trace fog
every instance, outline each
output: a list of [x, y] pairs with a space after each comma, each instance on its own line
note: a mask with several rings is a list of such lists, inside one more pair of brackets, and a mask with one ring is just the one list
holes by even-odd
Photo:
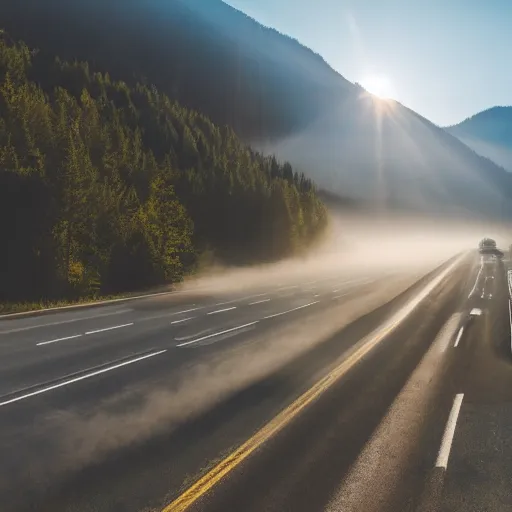
[[[254, 332], [254, 342], [242, 346], [221, 344], [218, 351], [205, 357], [198, 357], [179, 371], [172, 373], [162, 382], [138, 386], [123, 393], [117, 393], [93, 407], [58, 411], [47, 416], [39, 426], [40, 433], [50, 432], [58, 444], [52, 464], [42, 460], [41, 480], [52, 479], [52, 471], [59, 472], [78, 469], [101, 459], [120, 447], [142, 442], [163, 432], [170, 435], [183, 423], [192, 419], [241, 390], [273, 374], [281, 368], [330, 339], [338, 332], [352, 322], [408, 288], [415, 279], [410, 276], [402, 276], [384, 286], [376, 286], [363, 296], [358, 295], [346, 302], [341, 316], [338, 308], [330, 306], [316, 316], [314, 322], [306, 318], [298, 320], [292, 324], [281, 325], [272, 330], [271, 334]], [[309, 375], [298, 375], [298, 390], [310, 380], [312, 384], [322, 373], [313, 372]], [[257, 402], [251, 407], [259, 407]], [[213, 434], [208, 431], [206, 437]]]
[[365, 93], [344, 95], [326, 114], [319, 115], [309, 126], [271, 143], [257, 146], [264, 154], [276, 154], [280, 159], [289, 161], [296, 170], [302, 171], [320, 187], [345, 197], [357, 198], [382, 205], [406, 207], [413, 211], [476, 217], [482, 215], [495, 218], [512, 217], [512, 207], [506, 199], [503, 188], [510, 185], [510, 175], [491, 161], [481, 157], [457, 139], [419, 115], [396, 102], [379, 100]]
[[[18, 451], [44, 450], [49, 455], [32, 462], [29, 475], [32, 483], [37, 482], [43, 489], [51, 482], [108, 458], [118, 449], [142, 443], [164, 433], [169, 438], [169, 450], [173, 453], [172, 435], [185, 423], [194, 420], [242, 390], [267, 378], [306, 355], [311, 362], [297, 374], [287, 372], [287, 379], [295, 379], [296, 390], [320, 379], [325, 368], [315, 370], [316, 350], [339, 334], [343, 328], [404, 292], [426, 273], [460, 252], [475, 248], [482, 237], [493, 236], [503, 248], [511, 238], [508, 227], [482, 222], [442, 222], [426, 217], [407, 218], [396, 215], [377, 216], [367, 213], [341, 212], [332, 210], [327, 233], [321, 242], [304, 255], [274, 264], [244, 268], [218, 268], [212, 273], [206, 272], [184, 284], [183, 291], [207, 290], [211, 293], [245, 291], [285, 283], [301, 283], [307, 279], [346, 277], [350, 279], [369, 277], [374, 280], [366, 293], [349, 296], [341, 306], [331, 300], [313, 319], [305, 317], [284, 325], [279, 324], [270, 332], [254, 330], [250, 343], [222, 343], [224, 337], [216, 337], [217, 349], [214, 353], [198, 351], [189, 362], [158, 377], [133, 382], [122, 391], [112, 391], [104, 401], [58, 410], [38, 419], [36, 435], [21, 435], [18, 431], [13, 439], [23, 439], [24, 446], [18, 446]], [[22, 483], [27, 474], [27, 469], [14, 459], [11, 476]], [[171, 477], [179, 480], [173, 484], [181, 485], [182, 475], [178, 472]], [[394, 278], [381, 281], [377, 279], [391, 272]], [[342, 359], [346, 355], [341, 348], [337, 357]], [[258, 409], [258, 401], [250, 406]], [[205, 431], [205, 439], [213, 433]]]
[[206, 271], [188, 280], [181, 289], [190, 291], [203, 290], [214, 292], [238, 291], [269, 284], [280, 284], [347, 275], [373, 275], [384, 272], [396, 272], [400, 273], [423, 272], [433, 268], [461, 251], [475, 249], [482, 238], [487, 236], [496, 239], [498, 246], [506, 249], [512, 242], [512, 233], [509, 225], [485, 221], [441, 219], [423, 215], [378, 214], [373, 213], [338, 211], [332, 208], [328, 230], [324, 238], [314, 247], [301, 256], [285, 260], [278, 263], [244, 268], [225, 268], [220, 265], [211, 272]]
[[493, 161], [507, 170], [507, 171], [512, 172], [512, 150], [505, 146], [494, 143], [488, 141], [466, 136], [461, 136], [460, 139], [467, 145], [479, 154], [491, 159]]

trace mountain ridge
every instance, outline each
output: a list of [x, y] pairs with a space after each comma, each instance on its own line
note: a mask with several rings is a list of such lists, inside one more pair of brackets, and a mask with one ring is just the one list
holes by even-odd
[[458, 124], [445, 127], [446, 131], [459, 139], [478, 153], [492, 160], [505, 169], [512, 172], [512, 106], [495, 106], [470, 116]]
[[[491, 216], [493, 212], [509, 217], [510, 208], [502, 190], [511, 191], [510, 176], [490, 160], [478, 154], [456, 138], [451, 136], [419, 114], [396, 102], [382, 102], [368, 95], [359, 99], [363, 105], [349, 107], [333, 113], [329, 119], [323, 119], [314, 128], [268, 147], [268, 151], [290, 160], [300, 169], [301, 161], [305, 167], [311, 167], [314, 161], [325, 170], [322, 176], [313, 175], [319, 187], [335, 191], [340, 186], [339, 175], [345, 174], [343, 185], [346, 194], [368, 199], [367, 189], [373, 184], [375, 191], [370, 200], [411, 209], [423, 207], [427, 213], [445, 212], [458, 210], [460, 215], [464, 216], [472, 212]], [[307, 139], [307, 155], [302, 154]], [[361, 179], [360, 171], [366, 173], [366, 179]], [[340, 125], [341, 118], [351, 121]], [[378, 113], [383, 104], [385, 109]], [[360, 172], [350, 172], [354, 168]]]
[[509, 117], [508, 120], [512, 114], [512, 106], [508, 105], [495, 105], [471, 115], [467, 117], [461, 122], [446, 126], [443, 128], [448, 129], [453, 128], [457, 126], [461, 126], [471, 121], [478, 119], [490, 118], [494, 121], [495, 114], [504, 114]]
[[[116, 79], [131, 81], [140, 76], [146, 84], [154, 84], [166, 94], [188, 107], [207, 114], [216, 124], [231, 126], [238, 135], [261, 151], [276, 155], [309, 174], [318, 185], [342, 196], [362, 197], [367, 202], [386, 206], [396, 205], [424, 209], [428, 212], [461, 212], [509, 218], [512, 213], [512, 178], [492, 161], [484, 159], [446, 131], [397, 102], [382, 102], [347, 80], [313, 51], [220, 1], [178, 0], [168, 3], [158, 0], [89, 0], [45, 0], [44, 9], [38, 0], [7, 0], [0, 4], [0, 17], [8, 32], [50, 55], [63, 51], [65, 59], [85, 60], [101, 70], [108, 69]], [[51, 22], [54, 27], [50, 35], [44, 28]]]
[[[124, 80], [144, 78], [189, 108], [194, 108], [206, 114], [217, 124], [229, 124], [244, 138], [270, 138], [287, 134], [311, 121], [317, 113], [328, 108], [329, 98], [335, 96], [341, 83], [349, 87], [349, 82], [327, 65], [319, 55], [273, 29], [265, 29], [253, 19], [220, 1], [205, 2], [177, 0], [167, 3], [160, 0], [139, 1], [135, 0], [45, 0], [44, 5], [38, 0], [7, 0], [0, 4], [0, 17], [2, 25], [14, 38], [23, 40], [30, 46], [66, 59], [88, 60], [99, 71], [109, 71], [115, 78]], [[283, 66], [276, 62], [276, 48], [286, 54], [292, 45], [293, 62]], [[247, 34], [256, 34], [255, 43], [259, 57], [247, 52]], [[275, 98], [274, 90], [286, 91], [286, 96]], [[51, 34], [44, 28], [50, 24], [52, 28]], [[94, 41], [90, 36], [94, 28]], [[312, 65], [316, 73], [310, 72]]]

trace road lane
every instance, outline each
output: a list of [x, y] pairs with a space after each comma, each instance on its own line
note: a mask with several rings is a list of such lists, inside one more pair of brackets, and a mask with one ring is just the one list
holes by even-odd
[[65, 386], [69, 386], [73, 384], [123, 367], [127, 365], [136, 363], [165, 353], [168, 351], [164, 349], [156, 352], [152, 352], [139, 356], [135, 358], [117, 362], [111, 365], [105, 365], [102, 368], [83, 370], [80, 375], [70, 375], [62, 377], [60, 382], [46, 386], [40, 386], [37, 390], [18, 393], [13, 397], [0, 402], [0, 407], [2, 407], [46, 393]]
[[[474, 408], [475, 393], [482, 393], [486, 400], [495, 401], [503, 406], [504, 390], [497, 392], [511, 378], [510, 353], [507, 341], [510, 335], [510, 326], [508, 321], [505, 270], [497, 264], [494, 281], [485, 283], [492, 288], [490, 294], [468, 295], [469, 299], [460, 308], [460, 328], [454, 330], [450, 347], [436, 383], [429, 384], [433, 389], [431, 400], [421, 415], [421, 427], [406, 460], [400, 465], [400, 483], [392, 487], [389, 500], [377, 510], [384, 512], [399, 510], [407, 512], [441, 512], [469, 510], [487, 510], [492, 512], [506, 510], [507, 483], [510, 479], [510, 459], [506, 452], [498, 453], [496, 447], [506, 445], [507, 430], [499, 428], [488, 429], [495, 419], [489, 409], [480, 408], [478, 419], [475, 423]], [[466, 282], [468, 291], [474, 288], [479, 266], [474, 268]], [[481, 316], [468, 316], [476, 308], [481, 312]], [[457, 402], [461, 402], [458, 414], [454, 413]], [[508, 418], [503, 418], [503, 427]]]
[[[139, 313], [160, 311], [171, 314], [183, 309], [186, 304], [196, 304], [200, 307], [227, 304], [238, 302], [267, 295], [286, 294], [293, 295], [295, 290], [300, 289], [307, 291], [323, 286], [327, 290], [332, 283], [340, 283], [344, 285], [363, 283], [368, 280], [366, 276], [362, 274], [357, 278], [340, 275], [282, 287], [279, 283], [263, 284], [245, 289], [239, 286], [240, 289], [231, 291], [217, 291], [213, 288], [197, 291], [193, 289], [181, 292], [159, 294], [132, 299], [127, 302], [108, 301], [104, 304], [73, 308], [74, 307], [57, 308], [53, 310], [47, 310], [40, 314], [36, 311], [31, 315], [10, 315], [0, 316], [0, 335], [22, 332], [48, 327], [52, 327], [127, 313], [135, 315]], [[0, 343], [0, 351], [6, 344], [5, 340]], [[392, 277], [389, 272], [386, 277]], [[375, 277], [385, 277], [380, 274]]]
[[[78, 320], [71, 323], [68, 319], [56, 329], [55, 322], [46, 317], [49, 326], [0, 335], [0, 347], [3, 342], [9, 347], [16, 345], [16, 350], [5, 351], [0, 358], [0, 396], [38, 384], [50, 382], [64, 375], [147, 350], [173, 347], [183, 341], [230, 329], [237, 326], [263, 319], [268, 316], [308, 304], [312, 295], [297, 288], [292, 295], [281, 296], [279, 290], [270, 296], [270, 300], [249, 306], [252, 295], [243, 294], [229, 302], [236, 301], [238, 305], [236, 309], [228, 309], [220, 314], [208, 315], [219, 310], [219, 300], [210, 300], [206, 304], [182, 305], [155, 314], [144, 308], [141, 316], [122, 315], [125, 322], [120, 324], [101, 313], [102, 324], [93, 316], [80, 314]], [[357, 281], [351, 281], [345, 288], [347, 292], [358, 290]], [[372, 286], [372, 282], [364, 279], [365, 286]], [[12, 322], [6, 322], [10, 328]]]
[[[180, 348], [175, 338], [190, 336], [203, 330], [211, 332], [213, 319], [223, 329], [255, 314], [286, 312], [298, 300], [296, 288], [278, 291], [287, 295], [254, 305], [245, 304], [222, 314], [202, 315], [204, 325], [192, 322], [170, 328], [168, 321], [136, 322], [128, 328], [92, 334], [102, 364], [113, 355], [113, 367], [120, 356], [137, 359], [137, 350], [168, 350], [162, 354], [111, 370], [0, 408], [0, 453], [5, 454], [0, 471], [0, 498], [6, 510], [139, 510], [148, 505], [157, 507], [169, 501], [186, 481], [195, 477], [199, 470], [245, 439], [315, 382], [370, 330], [378, 326], [397, 303], [374, 309], [416, 279], [410, 275], [399, 285], [396, 279], [387, 278], [354, 287], [352, 292], [340, 299], [332, 300], [344, 287], [332, 282], [301, 291], [301, 304], [312, 302], [314, 291], [321, 296], [320, 303], [258, 322], [257, 328], [215, 343]], [[372, 358], [372, 368], [358, 371], [348, 385], [350, 389], [340, 403], [349, 403], [360, 385], [372, 374], [383, 374], [372, 383], [387, 396], [396, 395], [397, 383], [427, 343], [415, 334], [402, 345], [403, 335], [397, 337], [394, 346], [402, 346], [399, 360], [388, 361], [395, 351], [379, 349]], [[78, 363], [83, 371], [90, 347], [82, 344], [80, 339], [45, 346], [59, 351], [48, 356], [44, 368], [68, 368]], [[328, 323], [335, 319], [346, 327], [329, 332]], [[15, 483], [27, 489], [23, 496], [12, 496]], [[394, 384], [386, 385], [388, 374], [398, 377]], [[350, 412], [358, 425], [360, 409]], [[38, 375], [41, 368], [35, 362], [30, 371]], [[363, 418], [364, 433], [373, 425]], [[364, 310], [368, 315], [358, 321]], [[408, 346], [422, 348], [409, 351]]]
[[[206, 314], [208, 308], [204, 309], [203, 314], [192, 321], [175, 324], [166, 317], [161, 317], [150, 322], [139, 321], [123, 329], [117, 329], [85, 335], [42, 347], [31, 345], [31, 351], [26, 351], [22, 359], [16, 354], [3, 358], [0, 362], [2, 377], [0, 384], [0, 397], [4, 400], [11, 398], [11, 394], [18, 394], [37, 387], [48, 387], [65, 376], [100, 366], [105, 363], [113, 363], [126, 357], [135, 357], [142, 352], [187, 346], [189, 340], [196, 340], [195, 346], [200, 347], [206, 344], [217, 343], [231, 337], [229, 333], [218, 335], [226, 331], [230, 331], [242, 325], [263, 319], [270, 328], [281, 322], [293, 321], [294, 315], [287, 319], [279, 314], [275, 320], [263, 318], [273, 311], [287, 311], [290, 306], [303, 305], [310, 297], [298, 294], [292, 297], [275, 297], [272, 302], [250, 307], [241, 307], [235, 311], [211, 317]], [[193, 356], [184, 357], [180, 355], [175, 358], [177, 367], [184, 364]], [[368, 289], [364, 287], [359, 288], [351, 287], [352, 292], [363, 292]], [[366, 287], [372, 287], [373, 283], [368, 283]]]
[[472, 324], [462, 340], [457, 386], [464, 397], [451, 450], [449, 462], [443, 481], [443, 487], [437, 512], [457, 511], [473, 512], [485, 510], [491, 512], [508, 510], [512, 508], [512, 497], [509, 484], [512, 480], [512, 453], [510, 445], [512, 434], [512, 357], [510, 345], [511, 330], [508, 307], [509, 297], [506, 270], [498, 267], [493, 292], [493, 298], [484, 305], [482, 316]]
[[[270, 287], [266, 292], [249, 294], [247, 292], [220, 296], [208, 296], [182, 295], [179, 304], [167, 297], [149, 298], [130, 303], [131, 307], [117, 306], [108, 305], [87, 310], [56, 313], [40, 317], [0, 320], [0, 353], [15, 350], [25, 342], [45, 336], [52, 335], [56, 338], [66, 336], [70, 329], [107, 328], [115, 323], [117, 318], [127, 318], [131, 321], [145, 321], [168, 317], [194, 311], [210, 311], [221, 305], [241, 303], [264, 296], [272, 296], [268, 299], [250, 301], [252, 305], [277, 298], [293, 297], [301, 293], [308, 295], [308, 290], [304, 291], [305, 286], [295, 286], [282, 288]], [[343, 278], [341, 282], [347, 286], [355, 286], [366, 283], [368, 279], [350, 280]], [[322, 291], [327, 294], [329, 285]]]
[[[383, 344], [372, 351], [367, 359], [345, 379], [336, 384], [282, 433], [271, 440], [237, 470], [229, 474], [221, 483], [189, 509], [210, 511], [223, 510], [265, 511], [292, 510], [296, 511], [323, 510], [330, 506], [329, 510], [406, 510], [405, 508], [387, 507], [387, 499], [382, 502], [379, 496], [388, 492], [386, 478], [393, 468], [380, 467], [378, 478], [371, 478], [369, 473], [358, 473], [354, 481], [359, 482], [365, 496], [373, 499], [365, 502], [362, 494], [353, 495], [341, 508], [331, 502], [338, 486], [345, 479], [408, 377], [443, 326], [464, 301], [465, 269], [449, 281], [435, 294]], [[407, 430], [399, 429], [395, 433], [394, 444], [403, 449], [403, 440], [400, 435], [407, 435]], [[346, 493], [346, 484], [353, 491], [352, 479], [348, 480], [340, 494]], [[383, 456], [383, 444], [376, 454], [379, 458]], [[400, 471], [396, 471], [399, 478], [405, 475]], [[379, 459], [373, 459], [374, 467]]]

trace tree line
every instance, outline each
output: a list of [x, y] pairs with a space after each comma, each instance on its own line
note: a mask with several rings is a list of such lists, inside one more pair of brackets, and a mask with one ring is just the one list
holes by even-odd
[[289, 163], [280, 163], [273, 157], [264, 157], [242, 144], [231, 128], [215, 126], [206, 116], [183, 107], [151, 86], [139, 83], [132, 86], [111, 79], [108, 73], [92, 72], [86, 62], [67, 62], [41, 55], [3, 34], [0, 40], [0, 266], [0, 301], [14, 301], [65, 298], [122, 292], [181, 280], [196, 264], [198, 256], [208, 250], [225, 263], [240, 264], [271, 261], [301, 251], [321, 235], [326, 223], [326, 211], [311, 181], [293, 170]]

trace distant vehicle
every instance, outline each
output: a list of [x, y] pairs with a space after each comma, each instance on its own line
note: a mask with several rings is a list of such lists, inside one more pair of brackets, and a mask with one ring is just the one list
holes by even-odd
[[490, 250], [496, 249], [497, 248], [496, 241], [490, 238], [485, 238], [481, 240], [479, 244], [479, 248], [480, 252]]
[[479, 246], [479, 253], [483, 255], [492, 255], [498, 258], [503, 259], [504, 253], [500, 251], [497, 247], [495, 240], [490, 238], [485, 238], [480, 241]]

